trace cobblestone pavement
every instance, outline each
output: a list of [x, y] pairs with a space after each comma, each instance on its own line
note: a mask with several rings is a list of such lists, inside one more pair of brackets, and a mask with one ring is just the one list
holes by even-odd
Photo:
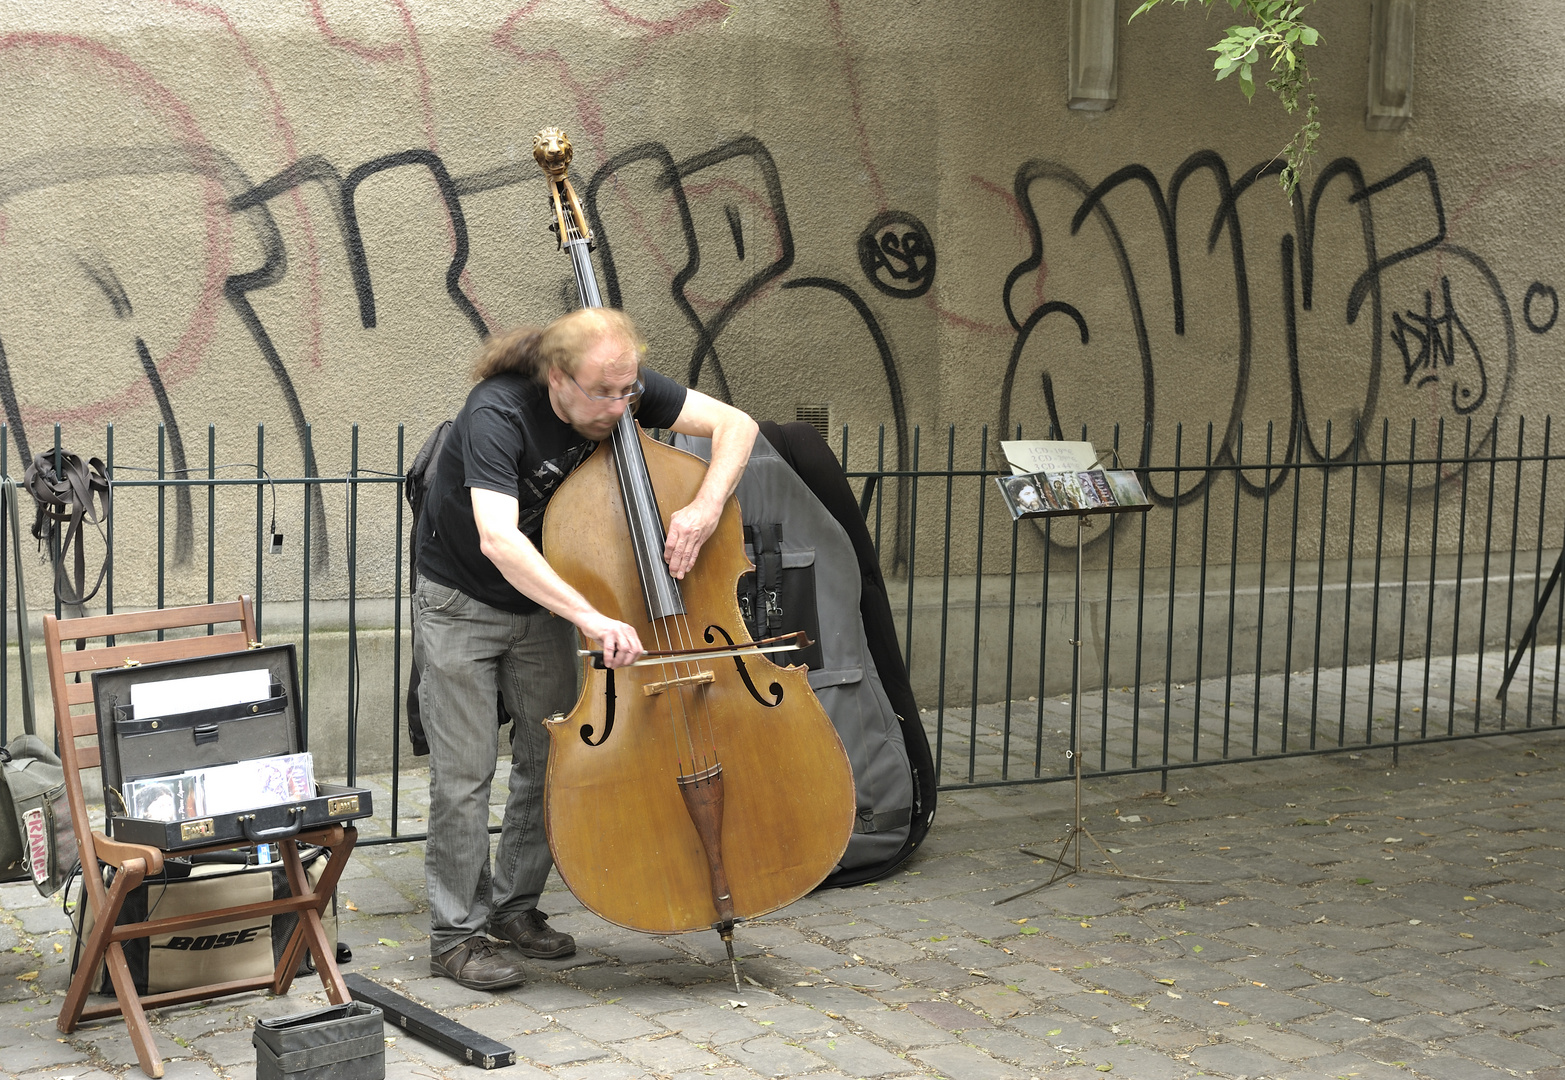
[[[1054, 1077], [1424, 1078], [1454, 1080], [1527, 1075], [1565, 1080], [1565, 948], [1556, 943], [1565, 852], [1550, 822], [1565, 799], [1565, 749], [1557, 732], [1404, 749], [1396, 766], [1387, 750], [1171, 772], [1168, 794], [1148, 792], [1157, 776], [1087, 779], [1083, 798], [1088, 830], [1129, 877], [1115, 877], [1090, 842], [1087, 872], [998, 907], [992, 901], [1047, 877], [1048, 866], [1019, 853], [1021, 845], [1057, 853], [1073, 806], [1068, 784], [945, 792], [930, 840], [897, 874], [877, 885], [819, 893], [736, 932], [746, 986], [736, 993], [716, 934], [648, 937], [603, 923], [553, 880], [542, 907], [580, 943], [572, 960], [535, 963], [526, 986], [492, 995], [429, 976], [421, 843], [361, 845], [344, 874], [340, 933], [355, 955], [345, 970], [362, 973], [516, 1049], [507, 1078], [949, 1077], [955, 1080]], [[69, 942], [59, 904], [13, 884], [0, 891], [0, 1079], [54, 1080], [141, 1076], [121, 1022], [99, 1022], [62, 1038], [53, 1024], [67, 981]], [[254, 1077], [253, 1021], [325, 1004], [313, 977], [282, 998], [251, 995], [157, 1013], [154, 1023], [171, 1080]], [[437, 1080], [479, 1073], [396, 1029], [388, 1027], [387, 1076]], [[416, 823], [422, 774], [404, 774], [403, 821]]]

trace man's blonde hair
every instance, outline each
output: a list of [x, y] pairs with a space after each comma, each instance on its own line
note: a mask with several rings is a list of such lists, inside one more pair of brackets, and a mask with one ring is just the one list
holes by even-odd
[[556, 319], [544, 327], [522, 326], [493, 335], [488, 339], [473, 366], [472, 375], [476, 382], [504, 373], [515, 372], [539, 382], [545, 381], [550, 370], [556, 369], [574, 377], [585, 353], [598, 341], [607, 337], [624, 344], [626, 363], [639, 366], [647, 347], [629, 316], [615, 308], [581, 308]]

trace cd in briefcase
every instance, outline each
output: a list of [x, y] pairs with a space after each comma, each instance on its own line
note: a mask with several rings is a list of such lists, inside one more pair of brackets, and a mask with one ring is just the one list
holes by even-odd
[[[94, 672], [93, 690], [110, 833], [115, 839], [175, 851], [228, 841], [264, 843], [280, 841], [307, 829], [371, 815], [371, 793], [365, 789], [315, 781], [304, 749], [294, 645], [282, 645]], [[255, 791], [255, 803], [232, 806], [236, 776]], [[208, 799], [204, 783], [207, 777], [222, 777]]]

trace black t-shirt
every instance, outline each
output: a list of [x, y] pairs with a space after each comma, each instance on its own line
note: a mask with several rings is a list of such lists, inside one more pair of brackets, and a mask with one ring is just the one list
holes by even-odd
[[[517, 613], [535, 612], [540, 606], [513, 587], [481, 551], [469, 489], [475, 487], [515, 496], [519, 504], [518, 528], [540, 549], [543, 513], [557, 486], [598, 446], [558, 417], [553, 410], [546, 385], [515, 373], [493, 376], [475, 386], [453, 424], [438, 461], [436, 472], [420, 517], [418, 572], [496, 608]], [[671, 428], [684, 406], [687, 389], [654, 371], [642, 370], [645, 387], [636, 419], [647, 428]]]

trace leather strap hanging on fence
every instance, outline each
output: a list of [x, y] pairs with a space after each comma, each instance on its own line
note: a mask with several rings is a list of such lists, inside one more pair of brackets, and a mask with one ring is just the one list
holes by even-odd
[[[24, 484], [37, 503], [37, 514], [31, 532], [41, 545], [58, 537], [59, 543], [55, 557], [55, 592], [60, 601], [68, 605], [81, 605], [94, 596], [102, 586], [108, 568], [109, 556], [107, 550], [91, 591], [86, 588], [84, 523], [90, 522], [102, 533], [102, 523], [108, 517], [111, 495], [110, 483], [102, 460], [95, 457], [84, 462], [77, 454], [48, 451], [36, 454], [24, 473]], [[67, 549], [72, 550], [74, 566], [71, 574], [64, 568]], [[62, 523], [65, 527], [63, 536], [58, 536]]]

